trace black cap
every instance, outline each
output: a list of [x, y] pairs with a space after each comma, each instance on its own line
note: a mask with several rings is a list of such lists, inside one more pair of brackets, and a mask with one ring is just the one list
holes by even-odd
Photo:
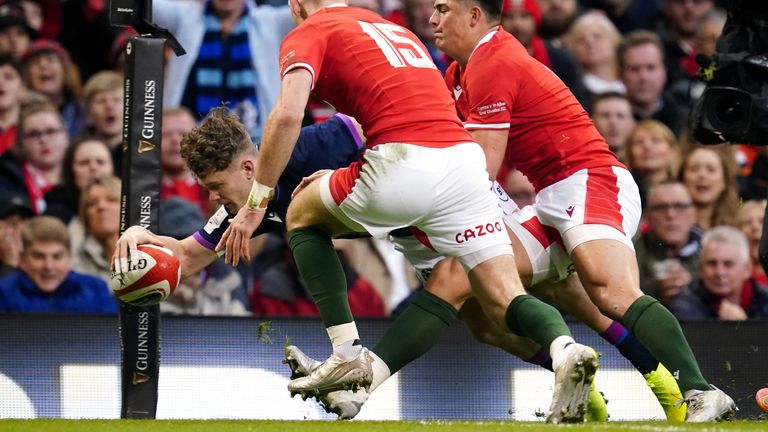
[[200, 208], [193, 203], [183, 198], [174, 196], [166, 199], [161, 202], [159, 210], [160, 212], [158, 234], [164, 235], [178, 239], [182, 239], [190, 236], [200, 229], [206, 224], [206, 220]]
[[4, 219], [11, 215], [17, 214], [23, 217], [30, 217], [34, 214], [28, 201], [24, 196], [14, 192], [6, 190], [0, 190], [0, 219]]
[[5, 0], [0, 2], [0, 31], [13, 26], [20, 26], [25, 30], [31, 39], [35, 39], [38, 37], [38, 33], [33, 29], [28, 24], [24, 10], [19, 0]]

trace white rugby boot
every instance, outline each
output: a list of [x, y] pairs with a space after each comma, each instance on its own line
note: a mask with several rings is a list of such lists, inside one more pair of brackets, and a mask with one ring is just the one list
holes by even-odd
[[686, 392], [684, 400], [687, 404], [686, 422], [703, 422], [729, 420], [735, 413], [738, 410], [733, 399], [715, 386], [711, 385], [712, 390], [703, 391], [701, 390], [690, 390]]
[[585, 421], [591, 385], [599, 365], [597, 352], [590, 347], [576, 343], [571, 343], [557, 354], [555, 373], [555, 384], [552, 402], [546, 420], [549, 423], [557, 424], [562, 423], [580, 423]]
[[[316, 398], [326, 412], [335, 414], [341, 419], [353, 419], [360, 411], [362, 407], [369, 397], [369, 393], [365, 389], [361, 389], [356, 392], [348, 390], [342, 390], [334, 391]], [[291, 378], [294, 379], [306, 376], [322, 363], [303, 353], [297, 346], [290, 345], [286, 347], [284, 363], [288, 365], [291, 370]]]
[[291, 380], [306, 376], [314, 369], [322, 363], [302, 352], [299, 348], [293, 345], [288, 345], [285, 349], [285, 357], [282, 362], [288, 365], [291, 371]]
[[359, 354], [351, 360], [346, 360], [336, 353], [331, 354], [329, 358], [311, 370], [307, 376], [294, 379], [287, 386], [291, 396], [298, 394], [305, 398], [312, 396], [321, 396], [333, 391], [342, 390], [351, 390], [356, 392], [361, 388], [368, 389], [372, 383], [373, 375], [368, 348], [362, 348]]

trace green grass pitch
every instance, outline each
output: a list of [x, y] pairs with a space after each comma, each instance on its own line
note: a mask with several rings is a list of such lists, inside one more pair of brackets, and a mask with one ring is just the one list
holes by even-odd
[[243, 432], [247, 431], [260, 432], [427, 432], [435, 431], [444, 432], [545, 432], [562, 430], [569, 431], [601, 432], [605, 431], [638, 432], [649, 432], [662, 431], [678, 432], [763, 431], [768, 430], [768, 421], [739, 421], [720, 423], [690, 424], [671, 424], [663, 422], [616, 422], [573, 425], [547, 425], [539, 422], [463, 421], [355, 421], [350, 422], [338, 421], [279, 421], [177, 420], [70, 420], [36, 419], [34, 420], [0, 420], [0, 432], [19, 432], [149, 432]]

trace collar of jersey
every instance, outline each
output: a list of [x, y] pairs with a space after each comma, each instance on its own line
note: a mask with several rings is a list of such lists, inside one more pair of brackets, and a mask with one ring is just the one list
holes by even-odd
[[482, 45], [486, 43], [498, 32], [498, 28], [497, 28], [490, 30], [484, 37], [480, 39], [476, 46], [474, 48], [467, 61], [467, 64], [476, 50]]

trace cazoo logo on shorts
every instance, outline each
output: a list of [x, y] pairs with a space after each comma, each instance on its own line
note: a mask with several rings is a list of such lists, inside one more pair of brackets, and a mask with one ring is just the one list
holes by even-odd
[[473, 228], [466, 229], [462, 232], [458, 232], [455, 236], [456, 243], [461, 244], [466, 242], [474, 238], [481, 237], [491, 233], [497, 232], [502, 230], [502, 225], [500, 221], [497, 221], [493, 223], [488, 223], [484, 225], [478, 225]]

